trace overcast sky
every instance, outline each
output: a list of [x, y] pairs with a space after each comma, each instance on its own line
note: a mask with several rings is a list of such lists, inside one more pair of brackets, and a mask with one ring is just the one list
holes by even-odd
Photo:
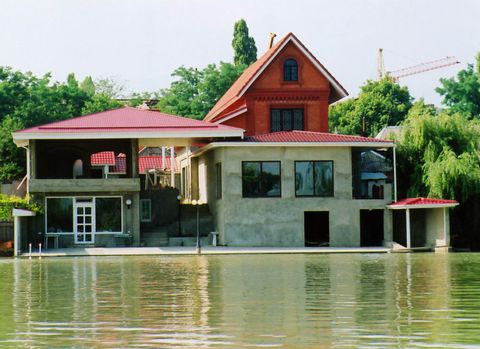
[[376, 78], [377, 48], [384, 47], [385, 65], [389, 71], [448, 56], [456, 56], [462, 63], [454, 66], [405, 78], [400, 83], [408, 86], [415, 97], [425, 97], [427, 102], [439, 104], [441, 99], [434, 91], [440, 78], [453, 76], [469, 62], [473, 62], [476, 52], [480, 51], [480, 0], [346, 0], [326, 1], [239, 0], [235, 1], [217, 0], [0, 0], [0, 64], [37, 74], [52, 72], [55, 79], [64, 80], [69, 72], [74, 72], [80, 80], [88, 74], [95, 78], [112, 77], [125, 83], [131, 91], [153, 91], [170, 86], [172, 70], [181, 65], [199, 67], [215, 62], [232, 60], [231, 42], [234, 22], [242, 17], [246, 20], [260, 54], [266, 50], [269, 32], [274, 32], [281, 37], [292, 31], [344, 86], [353, 97], [365, 80]]

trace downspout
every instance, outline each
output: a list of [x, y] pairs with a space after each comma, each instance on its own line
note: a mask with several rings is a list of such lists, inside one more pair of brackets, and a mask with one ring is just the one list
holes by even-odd
[[393, 161], [394, 179], [394, 202], [397, 202], [397, 178], [396, 161], [396, 146], [394, 146], [393, 149]]
[[29, 196], [29, 191], [30, 173], [30, 151], [28, 146], [22, 146], [22, 148], [26, 149], [26, 153], [27, 161], [26, 160], [27, 167], [27, 171], [26, 176], [27, 180], [26, 185], [26, 191], [27, 199]]

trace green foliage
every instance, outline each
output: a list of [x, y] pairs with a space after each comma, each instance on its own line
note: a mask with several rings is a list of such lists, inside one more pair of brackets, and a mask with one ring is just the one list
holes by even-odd
[[113, 99], [124, 98], [127, 92], [124, 84], [112, 78], [103, 78], [95, 81], [94, 85], [96, 93], [101, 94], [108, 96]]
[[88, 76], [81, 82], [80, 87], [80, 89], [87, 93], [88, 95], [92, 96], [95, 94], [96, 90], [96, 88], [92, 78], [90, 77], [92, 76]]
[[171, 84], [171, 88], [160, 91], [161, 98], [156, 107], [163, 112], [198, 119], [202, 119], [215, 104], [218, 99], [222, 96], [244, 70], [245, 66], [241, 65], [237, 66], [229, 63], [220, 62], [218, 66], [214, 64], [208, 65], [205, 69], [201, 70], [194, 68], [181, 67], [176, 69], [172, 75], [176, 80]]
[[424, 196], [455, 199], [464, 202], [473, 196], [480, 193], [480, 161], [478, 156], [480, 148], [480, 124], [476, 121], [470, 121], [462, 114], [447, 112], [443, 112], [438, 115], [427, 112], [422, 114], [417, 111], [421, 106], [412, 110], [404, 124], [404, 130], [398, 144], [398, 173], [403, 182], [400, 191], [402, 196]]
[[43, 213], [43, 207], [35, 203], [30, 202], [30, 198], [21, 198], [16, 196], [12, 196], [0, 194], [0, 220], [12, 220], [12, 208], [26, 209], [38, 213]]
[[86, 115], [122, 107], [122, 103], [121, 103], [107, 95], [103, 94], [96, 94], [91, 97], [91, 99], [87, 101], [82, 109], [81, 115]]
[[232, 44], [234, 51], [234, 61], [235, 65], [242, 65], [249, 66], [257, 60], [257, 49], [255, 44], [255, 40], [249, 36], [249, 31], [245, 20], [241, 19], [234, 24], [234, 32], [233, 37]]
[[399, 125], [405, 118], [412, 105], [412, 98], [407, 87], [402, 87], [389, 79], [386, 78], [380, 81], [368, 81], [365, 85], [361, 87], [361, 91], [357, 99], [351, 99], [344, 102], [334, 105], [330, 108], [329, 115], [330, 129], [339, 133], [367, 136], [374, 136], [385, 127]]
[[480, 55], [477, 55], [476, 69], [470, 64], [466, 69], [459, 71], [456, 78], [440, 79], [442, 86], [435, 89], [443, 97], [443, 103], [448, 106], [454, 112], [458, 112], [464, 114], [469, 118], [480, 118]]

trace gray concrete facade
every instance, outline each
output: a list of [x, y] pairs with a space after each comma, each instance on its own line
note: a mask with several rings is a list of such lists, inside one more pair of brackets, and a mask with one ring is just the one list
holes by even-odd
[[[392, 241], [391, 212], [385, 209], [386, 204], [393, 202], [390, 186], [385, 189], [385, 199], [363, 200], [352, 199], [352, 164], [350, 147], [327, 147], [323, 146], [313, 147], [286, 146], [278, 147], [230, 147], [215, 148], [199, 156], [199, 163], [205, 162], [207, 171], [207, 195], [206, 199], [215, 218], [215, 226], [219, 234], [220, 244], [230, 246], [294, 246], [299, 247], [305, 245], [304, 224], [304, 211], [327, 211], [329, 215], [330, 247], [353, 247], [360, 246], [360, 209], [384, 209], [384, 241]], [[243, 198], [242, 193], [242, 161], [281, 161], [281, 198]], [[295, 197], [295, 171], [294, 162], [303, 161], [333, 160], [334, 174], [334, 197]], [[216, 191], [215, 164], [222, 163], [222, 197], [218, 200]]]

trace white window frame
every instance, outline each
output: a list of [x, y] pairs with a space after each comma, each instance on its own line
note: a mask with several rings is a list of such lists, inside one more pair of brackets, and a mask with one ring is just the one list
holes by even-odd
[[[97, 232], [95, 223], [95, 235], [114, 235], [123, 234], [124, 228], [124, 200], [123, 196], [115, 195], [108, 195], [88, 196], [84, 195], [82, 196], [49, 196], [45, 197], [44, 202], [45, 212], [44, 219], [44, 223], [45, 233], [47, 236], [54, 235], [74, 235], [74, 232], [48, 233], [47, 211], [48, 211], [47, 199], [56, 198], [71, 198], [73, 201], [73, 207], [75, 207], [75, 203], [77, 199], [91, 199], [94, 204], [95, 212], [96, 216], [96, 198], [120, 198], [121, 202], [121, 231], [117, 232]], [[73, 223], [74, 221], [75, 212], [73, 210], [72, 221]]]

